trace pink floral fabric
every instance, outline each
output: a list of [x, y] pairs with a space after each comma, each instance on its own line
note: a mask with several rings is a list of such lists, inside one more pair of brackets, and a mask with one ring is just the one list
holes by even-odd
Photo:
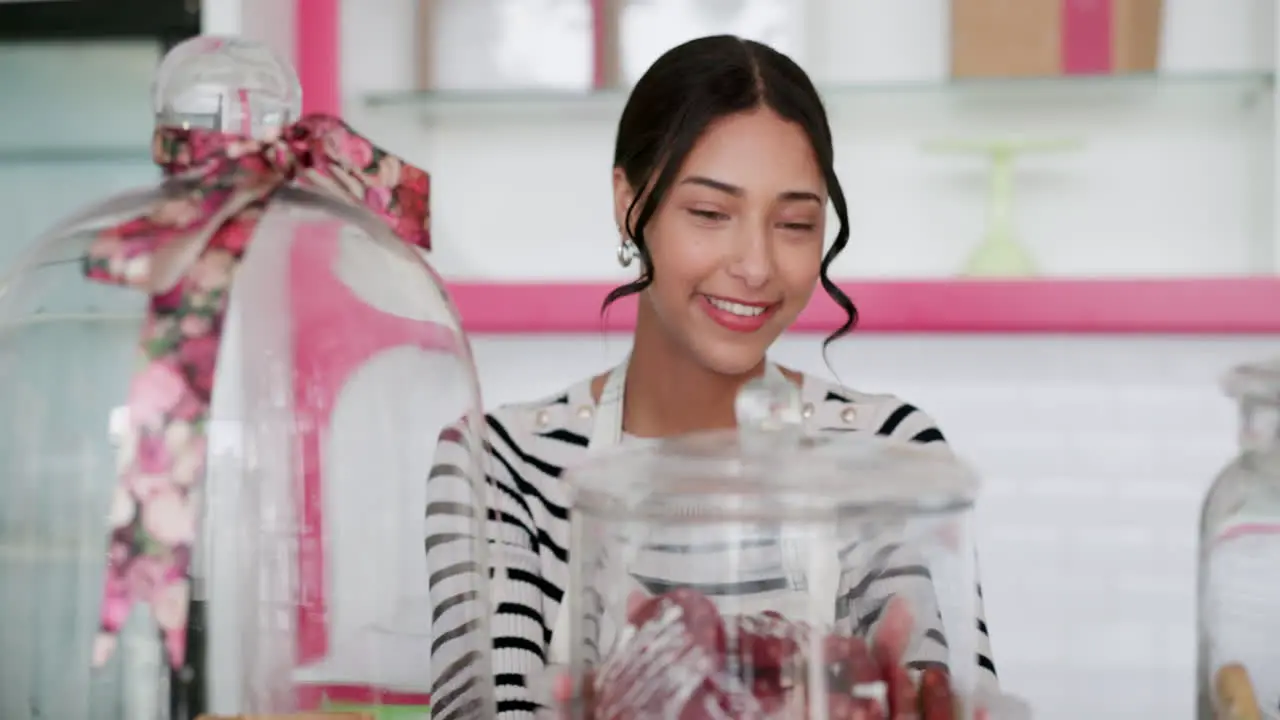
[[[113, 653], [119, 633], [135, 602], [148, 603], [164, 636], [169, 660], [177, 668], [184, 662], [192, 551], [200, 517], [196, 491], [205, 474], [207, 422], [224, 319], [233, 276], [274, 193], [293, 181], [318, 187], [367, 207], [408, 243], [429, 249], [429, 177], [425, 172], [371, 144], [335, 117], [311, 116], [283, 130], [276, 138], [262, 141], [201, 130], [158, 129], [152, 154], [178, 190], [159, 202], [146, 214], [99, 233], [84, 258], [84, 274], [92, 280], [135, 287], [152, 294], [140, 341], [142, 366], [134, 378], [128, 396], [129, 423], [118, 464], [118, 481], [110, 511], [110, 535], [100, 628], [94, 648], [94, 663], [101, 666]], [[190, 248], [190, 261], [178, 252], [182, 248]]]

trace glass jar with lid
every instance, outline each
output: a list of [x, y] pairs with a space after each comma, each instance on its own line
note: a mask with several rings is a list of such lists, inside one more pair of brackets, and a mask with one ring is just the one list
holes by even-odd
[[1280, 565], [1280, 360], [1240, 366], [1227, 375], [1225, 390], [1240, 406], [1240, 454], [1217, 476], [1204, 501], [1201, 518], [1198, 590], [1198, 719], [1203, 720], [1253, 720], [1280, 718], [1280, 583], [1275, 574]]
[[[473, 356], [442, 281], [427, 264], [427, 174], [372, 146], [334, 118], [301, 118], [297, 77], [267, 48], [241, 39], [201, 37], [173, 49], [157, 72], [155, 153], [167, 176], [161, 184], [116, 196], [70, 219], [35, 245], [0, 285], [0, 655], [11, 660], [0, 674], [0, 716], [6, 720], [124, 720], [318, 711], [391, 712], [402, 718], [427, 717], [431, 697], [432, 608], [424, 547], [425, 484], [437, 438], [478, 434], [481, 408]], [[488, 500], [475, 444], [447, 444], [458, 469], [452, 502], [483, 508]], [[457, 539], [478, 559], [485, 554], [484, 512], [459, 515]], [[485, 603], [477, 603], [464, 643], [485, 668], [489, 649]], [[480, 718], [493, 715], [490, 676], [483, 672], [461, 692]], [[452, 579], [486, 598], [486, 573]]]
[[568, 474], [573, 496], [568, 672], [577, 689], [574, 713], [598, 720], [728, 718], [975, 718], [980, 707], [991, 718], [1026, 717], [1025, 708], [1001, 699], [979, 678], [979, 607], [972, 522], [978, 482], [974, 473], [948, 453], [871, 435], [805, 436], [800, 429], [800, 403], [795, 389], [783, 379], [769, 378], [750, 383], [738, 399], [739, 430], [690, 435], [602, 455]]

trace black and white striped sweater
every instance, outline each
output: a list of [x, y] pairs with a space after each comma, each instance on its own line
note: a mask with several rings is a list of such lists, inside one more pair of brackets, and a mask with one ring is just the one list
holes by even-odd
[[[492, 495], [488, 527], [490, 553], [500, 553], [507, 578], [496, 578], [490, 587], [495, 610], [492, 614], [473, 596], [475, 566], [467, 537], [471, 527], [472, 487], [461, 467], [473, 462], [466, 433], [454, 428], [442, 434], [428, 486], [427, 557], [435, 616], [432, 660], [434, 720], [455, 720], [466, 715], [468, 699], [475, 623], [488, 617], [499, 715], [503, 718], [533, 718], [539, 707], [528, 684], [547, 665], [553, 631], [569, 579], [570, 523], [564, 472], [585, 460], [597, 413], [589, 379], [555, 396], [538, 401], [501, 407], [484, 417], [483, 455]], [[802, 389], [807, 429], [814, 432], [867, 432], [927, 445], [949, 453], [944, 437], [928, 415], [893, 396], [862, 394], [812, 376], [805, 376]], [[894, 557], [895, 546], [880, 548], [879, 572], [867, 577], [840, 580], [840, 592], [846, 612], [854, 599], [857, 626], [866, 631], [876, 612], [891, 595], [931, 593], [929, 573], [915, 557]], [[681, 563], [695, 563], [700, 567], [674, 569], [668, 559], [668, 581], [688, 585], [687, 578], [726, 565], [689, 546], [666, 550]], [[978, 586], [976, 606], [979, 614], [976, 659], [979, 685], [995, 689], [995, 675]], [[922, 627], [908, 659], [924, 661], [946, 657], [946, 641], [938, 627]], [[773, 592], [785, 576], [753, 578], [729, 590], [710, 573], [703, 582], [716, 585], [715, 594]], [[644, 585], [662, 585], [663, 579], [645, 573]]]

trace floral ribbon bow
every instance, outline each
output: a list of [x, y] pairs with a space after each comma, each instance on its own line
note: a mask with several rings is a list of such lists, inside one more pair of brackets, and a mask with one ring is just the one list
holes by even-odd
[[195, 129], [158, 128], [153, 142], [153, 158], [176, 183], [148, 213], [98, 233], [84, 257], [84, 274], [94, 281], [136, 287], [152, 295], [140, 342], [143, 363], [129, 389], [127, 433], [121, 444], [117, 484], [110, 513], [110, 537], [100, 625], [93, 654], [95, 667], [108, 661], [134, 602], [148, 603], [162, 633], [171, 665], [179, 668], [185, 660], [192, 549], [199, 525], [198, 489], [206, 472], [207, 426], [217, 358], [232, 279], [261, 218], [276, 191], [296, 181], [362, 205], [382, 219], [407, 243], [429, 249], [428, 174], [373, 145], [337, 118], [311, 115], [264, 141]]

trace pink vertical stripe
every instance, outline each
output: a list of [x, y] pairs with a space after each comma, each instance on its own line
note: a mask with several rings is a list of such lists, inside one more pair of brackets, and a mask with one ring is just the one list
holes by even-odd
[[592, 24], [592, 30], [593, 74], [592, 87], [598, 90], [607, 88], [608, 80], [605, 76], [606, 65], [608, 61], [606, 54], [611, 50], [605, 45], [608, 34], [607, 24], [609, 20], [606, 4], [609, 0], [591, 0]]
[[324, 711], [327, 704], [337, 704], [370, 707], [400, 707], [424, 708], [430, 705], [430, 694], [407, 692], [385, 688], [366, 686], [334, 685], [308, 685], [300, 687], [297, 691], [300, 710], [309, 712]]
[[[340, 0], [294, 0], [294, 63], [302, 89], [303, 113], [341, 114]], [[327, 594], [320, 506], [315, 500], [320, 488], [309, 486], [303, 488], [298, 509], [303, 529], [299, 538], [299, 581], [302, 591], [297, 609], [299, 661], [306, 663], [322, 657], [328, 649]], [[297, 421], [304, 427], [315, 427], [320, 419], [300, 413]], [[310, 238], [296, 237], [295, 243], [304, 242]]]
[[239, 132], [242, 137], [253, 137], [252, 111], [248, 89], [240, 88], [237, 92], [241, 115]]
[[320, 113], [340, 116], [342, 109], [341, 93], [340, 22], [340, 0], [296, 0], [294, 15], [294, 62], [301, 82], [304, 113]]
[[1063, 72], [1068, 75], [1106, 74], [1112, 70], [1113, 0], [1062, 0], [1062, 60]]
[[314, 337], [324, 329], [324, 322], [316, 323], [315, 310], [308, 298], [324, 298], [320, 288], [345, 290], [328, 272], [328, 265], [336, 255], [340, 230], [336, 223], [308, 223], [298, 228], [291, 249], [290, 278], [290, 310], [293, 330], [294, 412], [297, 425], [298, 461], [301, 478], [296, 508], [299, 530], [297, 553], [299, 593], [297, 611], [297, 662], [304, 666], [321, 660], [329, 651], [327, 543], [324, 527], [323, 507], [322, 446], [328, 426], [331, 403], [312, 396], [328, 388], [310, 386], [324, 379], [323, 367], [314, 367], [323, 354], [324, 340]]

